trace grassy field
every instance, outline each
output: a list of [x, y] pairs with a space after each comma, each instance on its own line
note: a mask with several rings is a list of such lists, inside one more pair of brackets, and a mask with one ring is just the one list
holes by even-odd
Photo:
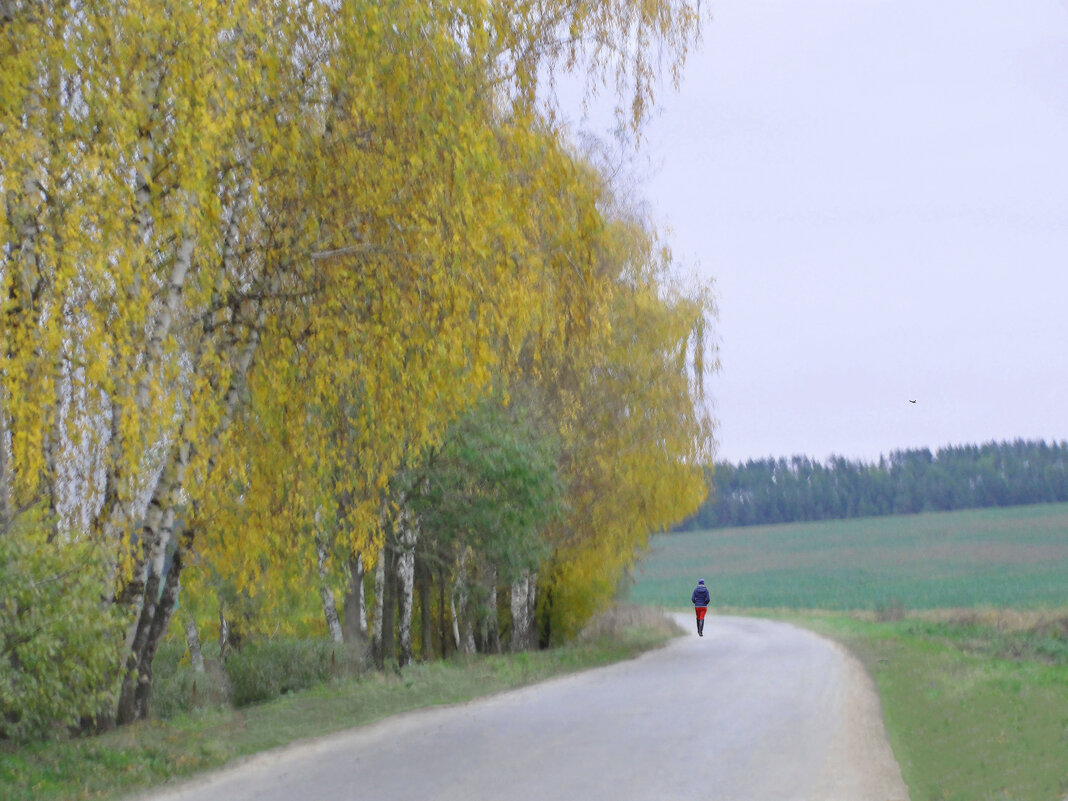
[[1068, 605], [1068, 504], [1060, 504], [726, 529], [655, 536], [649, 552], [635, 572], [636, 583], [629, 596], [634, 602], [667, 606], [686, 606], [697, 578], [705, 578], [715, 607], [863, 610], [900, 608], [919, 609], [986, 606], [1024, 608]]
[[712, 596], [713, 614], [726, 611], [785, 619], [841, 641], [863, 661], [878, 685], [889, 739], [914, 801], [1059, 801], [1068, 797], [1068, 504], [733, 529], [658, 536], [636, 573], [631, 600], [685, 609], [696, 578], [706, 578]]
[[299, 740], [362, 725], [408, 710], [461, 702], [569, 673], [633, 657], [678, 635], [677, 627], [658, 613], [643, 608], [619, 607], [593, 621], [576, 643], [550, 650], [510, 655], [483, 656], [413, 665], [397, 672], [369, 673], [361, 678], [346, 678], [245, 708], [215, 707], [139, 724], [101, 735], [17, 747], [0, 742], [0, 801], [42, 801], [74, 799], [112, 799], [221, 766], [236, 759]]

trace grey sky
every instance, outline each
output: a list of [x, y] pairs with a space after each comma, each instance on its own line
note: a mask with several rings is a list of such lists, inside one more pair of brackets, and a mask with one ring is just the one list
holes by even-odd
[[1058, 0], [713, 0], [701, 47], [690, 56], [680, 92], [664, 91], [641, 156], [647, 163], [641, 189], [654, 218], [667, 228], [677, 257], [716, 279], [720, 311], [719, 339], [723, 369], [711, 382], [719, 424], [719, 458], [729, 460], [796, 454], [873, 459], [894, 449], [1022, 438], [1068, 439], [1068, 3]]

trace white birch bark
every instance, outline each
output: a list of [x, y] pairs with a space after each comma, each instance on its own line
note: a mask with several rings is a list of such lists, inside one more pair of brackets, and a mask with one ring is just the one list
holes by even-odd
[[230, 633], [230, 624], [228, 619], [225, 614], [225, 608], [220, 600], [219, 615], [219, 637], [220, 659], [224, 660], [230, 649], [231, 642]]
[[352, 588], [356, 602], [355, 610], [360, 628], [360, 634], [362, 638], [367, 638], [367, 601], [363, 594], [363, 553], [357, 553], [355, 559], [351, 561], [352, 569]]
[[452, 616], [454, 637], [457, 650], [464, 654], [474, 654], [476, 650], [475, 645], [472, 625], [468, 608], [468, 601], [467, 552], [464, 548], [459, 555], [457, 574], [450, 599], [450, 605]]
[[343, 643], [343, 636], [341, 624], [332, 590], [329, 585], [326, 564], [328, 555], [323, 536], [316, 536], [317, 559], [320, 582], [320, 595], [328, 629], [333, 643]]
[[529, 573], [525, 573], [512, 585], [510, 604], [512, 620], [512, 630], [510, 644], [510, 650], [514, 652], [530, 650], [534, 647], [534, 614], [536, 610], [536, 575]]
[[[122, 398], [131, 387], [124, 378], [126, 371], [123, 354], [116, 352], [112, 366], [112, 375], [116, 376], [115, 396], [110, 399], [109, 432], [102, 490], [102, 505], [93, 522], [92, 528], [98, 540], [113, 553], [109, 566], [108, 596], [112, 594], [122, 556], [122, 550], [126, 545], [122, 533], [129, 528], [131, 511], [123, 500], [124, 493], [136, 482], [133, 473], [138, 465], [130, 464], [122, 431]], [[150, 116], [140, 126], [135, 173], [134, 208], [129, 227], [129, 236], [145, 245], [149, 244], [154, 225], [151, 209], [152, 194], [151, 182], [155, 167], [155, 145], [152, 137], [153, 121]], [[158, 62], [147, 73], [141, 92], [146, 110], [155, 108], [161, 77], [161, 68]], [[147, 414], [149, 377], [154, 359], [146, 359], [141, 380], [134, 389], [139, 406], [139, 415]], [[122, 600], [137, 603], [140, 595], [138, 584], [143, 582], [144, 566], [139, 556], [133, 571], [132, 600], [126, 591]], [[132, 295], [140, 292], [140, 271], [137, 271], [134, 285], [126, 290]], [[150, 340], [157, 336], [161, 326], [149, 320]]]
[[[179, 430], [178, 439], [158, 480], [144, 518], [141, 557], [133, 585], [133, 605], [141, 610], [135, 622], [128, 630], [125, 644], [126, 672], [119, 698], [117, 719], [120, 724], [129, 723], [147, 713], [147, 701], [151, 679], [151, 658], [154, 654], [156, 643], [152, 637], [163, 635], [156, 615], [169, 619], [175, 594], [160, 596], [166, 552], [173, 537], [175, 496], [181, 492], [189, 456], [189, 445], [184, 440], [184, 432]], [[141, 705], [137, 701], [137, 696], [145, 699]]]
[[[35, 214], [33, 199], [41, 197], [36, 185], [38, 179], [32, 168], [27, 168], [21, 176], [9, 175], [10, 182], [6, 181], [5, 215], [14, 233], [13, 241], [0, 242], [0, 250], [8, 250], [11, 256], [4, 270], [12, 271], [4, 277], [11, 283], [11, 295], [0, 299], [7, 305], [4, 331], [39, 325], [39, 310], [33, 307], [34, 287], [39, 284], [44, 270], [37, 246], [39, 209]], [[15, 433], [7, 404], [11, 401], [6, 387], [0, 384], [0, 532], [6, 531], [14, 516], [14, 475], [15, 471], [13, 450]], [[42, 86], [36, 86], [27, 96], [22, 113], [26, 120], [32, 120], [40, 111]], [[6, 22], [15, 18], [16, 4], [5, 2], [0, 8], [0, 20]], [[8, 343], [0, 343], [7, 350]]]
[[205, 666], [202, 648], [197, 627], [194, 619], [191, 615], [186, 617], [185, 630], [186, 638], [191, 660], [192, 668], [195, 673], [204, 673]]
[[415, 550], [418, 539], [418, 530], [408, 511], [402, 510], [397, 517], [397, 526], [399, 530], [399, 550], [396, 569], [401, 591], [399, 601], [400, 614], [399, 625], [400, 649], [399, 663], [403, 666], [412, 663], [412, 638], [411, 634], [414, 590], [415, 562]]
[[12, 445], [10, 426], [6, 411], [4, 390], [0, 387], [0, 535], [7, 534], [13, 518], [12, 500], [13, 472], [11, 445]]
[[[138, 563], [129, 599], [140, 612], [137, 622], [131, 629], [132, 640], [128, 637], [126, 672], [117, 709], [117, 720], [121, 724], [145, 717], [151, 688], [151, 661], [177, 599], [179, 570], [173, 572], [162, 595], [158, 595], [162, 579], [163, 558], [173, 536], [175, 503], [184, 485], [184, 476], [192, 451], [192, 444], [185, 439], [184, 420], [167, 456], [144, 517], [140, 557], [145, 563]], [[249, 335], [235, 358], [229, 385], [224, 397], [221, 419], [203, 446], [208, 454], [206, 467], [208, 474], [214, 469], [221, 439], [233, 420], [258, 344], [266, 312], [263, 303], [254, 305], [256, 312]], [[175, 552], [175, 565], [180, 567], [184, 553], [192, 544], [191, 534], [188, 541]], [[200, 361], [199, 344], [194, 366]]]

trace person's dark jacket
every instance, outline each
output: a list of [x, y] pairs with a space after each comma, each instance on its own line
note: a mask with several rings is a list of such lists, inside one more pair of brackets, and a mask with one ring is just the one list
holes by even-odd
[[710, 595], [706, 586], [700, 583], [693, 591], [691, 600], [695, 607], [708, 607], [710, 600]]

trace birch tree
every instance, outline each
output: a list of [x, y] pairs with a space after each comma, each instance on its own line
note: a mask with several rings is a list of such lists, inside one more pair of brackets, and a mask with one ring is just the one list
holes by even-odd
[[[85, 540], [105, 553], [109, 577], [102, 594], [113, 598], [128, 622], [117, 662], [121, 688], [113, 717], [121, 724], [147, 715], [154, 651], [168, 627], [187, 565], [247, 550], [249, 562], [291, 543], [302, 571], [318, 572], [309, 511], [345, 500], [346, 543], [372, 561], [381, 542], [375, 514], [390, 477], [405, 456], [431, 444], [489, 383], [492, 369], [549, 317], [534, 294], [552, 271], [571, 324], [585, 325], [590, 260], [572, 260], [596, 217], [539, 111], [537, 86], [544, 69], [581, 67], [621, 88], [636, 122], [648, 109], [658, 50], [676, 67], [695, 33], [696, 16], [683, 2], [523, 3], [506, 6], [489, 2], [292, 4], [133, 2], [4, 2], [0, 3], [0, 191], [3, 201], [0, 280], [0, 520], [7, 524], [20, 510], [43, 504], [52, 530], [44, 544]], [[353, 436], [351, 474], [325, 488], [315, 484], [331, 463], [301, 475], [314, 489], [268, 514], [277, 496], [253, 482], [260, 465], [299, 466], [289, 455], [331, 456], [329, 432], [316, 432], [294, 395], [323, 407], [338, 407], [340, 387], [351, 393], [345, 428]], [[545, 259], [521, 219], [531, 197], [583, 220], [567, 253]], [[265, 418], [278, 424], [268, 438], [250, 433]], [[272, 524], [248, 531], [238, 524], [256, 516]]]

